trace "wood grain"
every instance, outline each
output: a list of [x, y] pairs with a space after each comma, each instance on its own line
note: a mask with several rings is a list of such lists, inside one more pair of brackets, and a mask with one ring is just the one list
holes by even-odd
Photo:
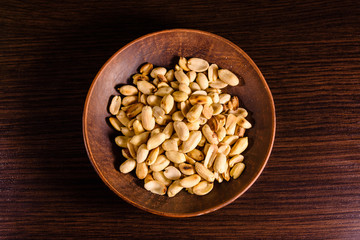
[[[0, 191], [0, 239], [71, 239], [108, 238], [159, 239], [175, 236], [179, 239], [355, 239], [360, 237], [360, 120], [360, 67], [359, 4], [355, 1], [316, 1], [286, 2], [260, 1], [253, 3], [238, 1], [182, 1], [178, 2], [158, 1], [69, 1], [55, 2], [39, 0], [30, 2], [10, 0], [0, 4], [1, 37], [0, 42]], [[81, 132], [81, 117], [86, 94], [94, 76], [107, 59], [121, 47], [133, 39], [154, 31], [181, 27], [209, 31], [229, 39], [242, 48], [255, 62], [265, 76], [274, 98], [277, 118], [277, 130], [274, 148], [267, 166], [258, 181], [240, 198], [223, 209], [204, 216], [186, 219], [172, 219], [156, 216], [137, 209], [121, 200], [107, 188], [96, 174], [86, 155]]]

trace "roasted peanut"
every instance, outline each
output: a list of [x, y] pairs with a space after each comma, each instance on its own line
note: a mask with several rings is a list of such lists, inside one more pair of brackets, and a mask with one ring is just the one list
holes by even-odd
[[239, 97], [228, 94], [225, 87], [239, 84], [239, 78], [233, 73], [226, 69], [221, 69], [215, 64], [210, 65], [206, 60], [199, 58], [192, 58], [188, 59], [181, 57], [174, 69], [167, 70], [163, 67], [155, 67], [150, 63], [146, 63], [140, 67], [140, 73], [136, 73], [132, 77], [134, 85], [124, 85], [118, 89], [122, 96], [113, 96], [110, 102], [108, 111], [111, 115], [108, 120], [112, 127], [123, 135], [115, 137], [115, 143], [122, 148], [122, 154], [126, 159], [119, 167], [120, 172], [128, 173], [135, 169], [135, 173], [138, 178], [144, 180], [144, 188], [153, 193], [163, 195], [167, 193], [168, 197], [173, 197], [185, 188], [187, 192], [201, 196], [209, 193], [213, 188], [215, 179], [218, 183], [238, 178], [245, 169], [244, 156], [240, 155], [248, 146], [248, 138], [244, 137], [246, 130], [253, 126], [246, 118], [248, 113], [245, 109], [240, 107]]

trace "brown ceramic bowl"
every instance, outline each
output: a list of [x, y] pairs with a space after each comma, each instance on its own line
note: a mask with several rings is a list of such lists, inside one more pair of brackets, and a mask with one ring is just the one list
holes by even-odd
[[[123, 47], [108, 60], [96, 76], [91, 86], [86, 99], [83, 116], [83, 132], [85, 144], [90, 160], [98, 174], [108, 187], [124, 200], [139, 208], [155, 214], [173, 217], [189, 217], [209, 213], [227, 205], [243, 194], [255, 181], [259, 177], [267, 162], [273, 145], [275, 130], [275, 110], [271, 93], [263, 76], [258, 68], [246, 53], [233, 43], [219, 36], [203, 31], [183, 29], [176, 29], [162, 31], [146, 35], [137, 39]], [[148, 62], [161, 66], [173, 67], [179, 56], [204, 58], [211, 63], [215, 63], [221, 68], [227, 68], [242, 78], [242, 85], [229, 88], [229, 92], [239, 97], [250, 114], [248, 118], [254, 127], [246, 132], [249, 138], [249, 147], [244, 153], [246, 166], [245, 170], [239, 179], [221, 183], [215, 183], [214, 188], [208, 195], [202, 196], [192, 195], [184, 191], [172, 198], [152, 194], [143, 188], [143, 180], [138, 180], [134, 173], [126, 174], [119, 173], [118, 167], [123, 159], [120, 149], [114, 145], [115, 132], [107, 123], [106, 118], [110, 115], [107, 110], [110, 96], [119, 94], [114, 87], [120, 84], [130, 83], [130, 76], [136, 72], [141, 64]]]

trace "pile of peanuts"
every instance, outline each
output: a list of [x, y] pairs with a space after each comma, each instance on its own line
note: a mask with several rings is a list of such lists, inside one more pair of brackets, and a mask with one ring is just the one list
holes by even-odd
[[115, 143], [122, 148], [122, 155], [127, 159], [120, 166], [120, 173], [129, 173], [135, 169], [136, 176], [144, 181], [144, 188], [153, 193], [172, 197], [179, 193], [182, 189], [186, 189], [190, 194], [203, 195], [208, 194], [213, 188], [215, 179], [220, 183], [224, 180], [237, 179], [245, 168], [243, 152], [248, 147], [248, 138], [244, 137], [245, 131], [253, 126], [245, 119], [249, 113], [243, 108], [239, 107], [239, 98], [225, 92], [227, 86], [235, 86], [239, 84], [239, 79], [235, 74], [226, 69], [221, 69], [215, 64], [210, 65], [205, 59], [180, 57], [179, 61], [175, 68], [168, 70], [163, 67], [155, 67], [150, 63], [146, 63], [140, 67], [140, 73], [133, 75], [133, 85], [123, 85], [118, 90], [122, 95], [112, 97], [109, 107], [109, 111], [112, 115], [108, 120], [114, 129], [123, 134], [115, 138]]

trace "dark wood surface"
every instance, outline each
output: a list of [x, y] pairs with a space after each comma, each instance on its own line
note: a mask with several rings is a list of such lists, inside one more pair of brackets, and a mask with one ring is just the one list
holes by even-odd
[[[0, 239], [104, 239], [108, 238], [131, 239], [262, 239], [360, 239], [360, 14], [358, 1], [299, 1], [295, 2], [261, 1], [250, 3], [239, 1], [138, 1], [19, 1], [11, 0], [0, 3], [0, 197]], [[204, 216], [181, 219], [164, 218], [142, 211], [126, 203], [109, 190], [96, 174], [87, 157], [83, 142], [81, 120], [86, 93], [96, 73], [109, 57], [129, 41], [151, 32], [170, 28], [193, 28], [212, 32], [228, 39], [242, 48], [256, 63], [264, 75], [273, 94], [276, 109], [277, 125], [275, 144], [267, 166], [257, 182], [239, 199], [222, 209]]]

